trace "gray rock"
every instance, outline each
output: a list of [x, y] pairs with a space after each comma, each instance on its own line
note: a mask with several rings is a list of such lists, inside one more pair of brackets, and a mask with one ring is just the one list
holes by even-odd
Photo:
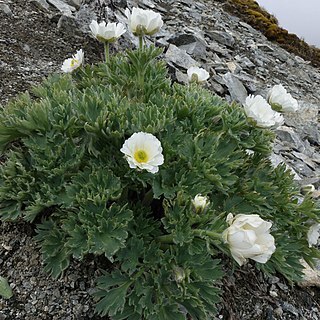
[[288, 312], [289, 312], [295, 316], [298, 317], [300, 313], [299, 310], [298, 310], [291, 304], [287, 302], [283, 302], [281, 306], [282, 306], [283, 311]]
[[205, 57], [207, 44], [206, 44], [205, 40], [202, 39], [193, 34], [181, 33], [183, 34], [178, 34], [168, 39], [168, 42], [175, 45], [181, 49], [185, 50], [187, 53], [196, 57]]
[[315, 262], [315, 267], [314, 269], [309, 266], [304, 260], [301, 260], [301, 262], [304, 267], [303, 274], [304, 272], [303, 280], [298, 284], [302, 287], [310, 287], [315, 286], [320, 288], [320, 261], [318, 258]]
[[235, 40], [233, 36], [227, 32], [223, 31], [219, 31], [215, 30], [217, 31], [208, 31], [207, 33], [210, 38], [220, 43], [229, 47], [233, 47], [235, 43]]
[[263, 43], [265, 44], [259, 44], [256, 46], [264, 51], [269, 52], [269, 53], [274, 51], [274, 50], [270, 45]]
[[75, 33], [75, 30], [78, 30], [78, 25], [75, 18], [72, 16], [66, 15], [62, 15], [59, 19], [57, 24], [57, 28], [66, 32], [68, 32], [72, 34]]
[[220, 95], [223, 95], [225, 92], [225, 90], [222, 85], [214, 81], [211, 81], [210, 86], [213, 90], [215, 92]]
[[301, 178], [293, 168], [286, 163], [285, 158], [284, 158], [280, 155], [278, 155], [274, 153], [272, 153], [269, 158], [271, 162], [271, 164], [275, 167], [276, 167], [280, 164], [285, 164], [287, 169], [290, 170], [294, 177], [294, 180], [298, 180], [297, 181], [301, 180]]
[[1, 3], [0, 4], [0, 11], [1, 11], [7, 15], [9, 16], [13, 16], [13, 14], [10, 8], [7, 4]]
[[62, 14], [67, 15], [71, 15], [73, 14], [71, 13], [76, 11], [76, 8], [72, 6], [69, 5], [61, 0], [47, 0], [48, 4], [49, 3], [59, 10]]
[[242, 104], [245, 100], [247, 96], [247, 92], [242, 82], [229, 72], [223, 76], [223, 80], [225, 81], [225, 85], [226, 85], [229, 91], [232, 100], [236, 101]]
[[166, 61], [176, 66], [180, 67], [184, 69], [187, 69], [193, 66], [198, 66], [199, 64], [197, 61], [190, 57], [190, 55], [184, 50], [180, 49], [176, 46], [172, 44], [170, 44], [165, 56]]
[[31, 4], [32, 3], [36, 6], [42, 10], [48, 11], [50, 7], [50, 6], [47, 2], [46, 0], [31, 0]]
[[85, 4], [80, 7], [80, 9], [76, 12], [75, 16], [77, 23], [81, 31], [89, 33], [90, 31], [89, 26], [92, 20], [97, 20], [97, 17], [95, 13], [89, 5]]
[[128, 7], [127, 0], [113, 0], [113, 4], [118, 8], [120, 8], [124, 9]]
[[299, 135], [290, 127], [285, 126], [281, 126], [276, 130], [275, 131], [279, 139], [283, 142], [287, 143], [295, 149], [301, 151], [299, 152], [303, 152], [305, 151], [305, 147], [303, 142]]
[[320, 145], [320, 125], [318, 121], [318, 114], [320, 106], [312, 104], [305, 102], [299, 102], [301, 109], [299, 112], [288, 114], [286, 116], [286, 124], [295, 128], [295, 129], [302, 138], [306, 138], [307, 137], [309, 141], [316, 145]]
[[255, 68], [255, 65], [249, 58], [245, 57], [240, 57], [240, 61], [239, 59], [240, 64], [243, 69], [250, 69]]
[[83, 0], [64, 0], [68, 5], [73, 6], [77, 8], [79, 8], [83, 2]]

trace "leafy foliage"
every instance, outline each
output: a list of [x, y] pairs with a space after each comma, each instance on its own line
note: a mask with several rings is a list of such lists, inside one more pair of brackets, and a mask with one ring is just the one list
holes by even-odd
[[[235, 104], [230, 105], [197, 85], [184, 86], [170, 83], [164, 63], [158, 59], [161, 50], [151, 47], [113, 56], [109, 63], [86, 67], [71, 75], [54, 75], [33, 90], [34, 100], [26, 93], [0, 110], [0, 148], [6, 160], [0, 168], [0, 216], [2, 220], [15, 220], [21, 218], [38, 224], [36, 238], [39, 242], [47, 271], [56, 278], [67, 268], [72, 258], [81, 259], [88, 253], [106, 257], [115, 267], [97, 279], [97, 313], [117, 319], [210, 319], [215, 311], [214, 305], [219, 299], [218, 281], [222, 275], [220, 257], [228, 255], [229, 251], [220, 236], [226, 228], [227, 213], [259, 214], [262, 218], [273, 222], [272, 233], [276, 240], [277, 250], [266, 265], [256, 265], [267, 273], [281, 272], [290, 280], [297, 280], [301, 274], [300, 257], [312, 265], [312, 259], [319, 255], [317, 250], [308, 246], [307, 233], [311, 224], [319, 220], [319, 209], [307, 196], [301, 204], [297, 199], [298, 194], [290, 173], [281, 166], [274, 169], [269, 160], [273, 135], [270, 131], [253, 127], [247, 120], [242, 108]], [[120, 149], [127, 138], [139, 131], [153, 134], [160, 140], [165, 161], [157, 174], [130, 168]], [[211, 202], [204, 212], [196, 213], [191, 200], [198, 194], [206, 195]], [[254, 151], [253, 156], [247, 153], [248, 149]]]

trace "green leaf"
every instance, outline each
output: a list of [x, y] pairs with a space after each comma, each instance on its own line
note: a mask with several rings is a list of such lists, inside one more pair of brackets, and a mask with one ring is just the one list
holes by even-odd
[[59, 225], [52, 220], [47, 220], [37, 226], [37, 236], [34, 238], [41, 243], [41, 250], [43, 258], [45, 265], [45, 270], [51, 274], [53, 278], [57, 278], [69, 265], [70, 261], [70, 250], [66, 244], [66, 234], [60, 229]]
[[178, 307], [174, 305], [169, 305], [167, 306], [162, 306], [159, 311], [159, 314], [154, 316], [156, 320], [184, 320], [187, 318], [180, 312], [182, 311], [178, 311]]
[[116, 271], [111, 274], [107, 274], [97, 279], [98, 285], [98, 291], [95, 295], [102, 299], [97, 303], [96, 308], [97, 313], [103, 316], [107, 314], [111, 316], [124, 312], [126, 296], [129, 288], [132, 283], [130, 279], [120, 273]]
[[11, 288], [7, 280], [7, 279], [4, 278], [0, 276], [0, 296], [1, 296], [6, 299], [10, 299], [13, 295], [12, 289]]

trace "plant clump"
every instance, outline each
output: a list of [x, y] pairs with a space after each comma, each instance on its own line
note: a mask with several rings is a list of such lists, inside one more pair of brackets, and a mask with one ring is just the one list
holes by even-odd
[[[240, 266], [252, 258], [258, 268], [268, 274], [279, 272], [291, 281], [299, 280], [302, 274], [301, 257], [311, 265], [320, 252], [308, 240], [312, 226], [320, 222], [319, 210], [308, 195], [300, 203], [297, 188], [285, 166], [272, 167], [269, 159], [274, 135], [269, 129], [257, 126], [257, 121], [248, 117], [242, 106], [227, 103], [202, 87], [199, 78], [203, 70], [192, 71], [189, 86], [171, 83], [165, 64], [160, 58], [162, 50], [153, 46], [146, 47], [143, 34], [139, 34], [139, 49], [109, 56], [108, 45], [104, 40], [106, 61], [96, 65], [80, 65], [61, 75], [53, 75], [32, 90], [32, 97], [26, 92], [0, 110], [0, 149], [5, 161], [0, 168], [0, 216], [3, 221], [20, 219], [36, 224], [37, 240], [41, 249], [46, 271], [56, 278], [68, 267], [71, 259], [82, 259], [88, 254], [105, 258], [105, 271], [97, 280], [95, 295], [97, 301], [96, 312], [114, 319], [148, 319], [152, 320], [187, 319], [210, 319], [215, 313], [215, 305], [218, 301], [223, 267], [232, 256]], [[152, 31], [163, 26], [157, 15], [152, 25]], [[142, 22], [130, 16], [139, 26]], [[149, 30], [142, 25], [139, 30]]]

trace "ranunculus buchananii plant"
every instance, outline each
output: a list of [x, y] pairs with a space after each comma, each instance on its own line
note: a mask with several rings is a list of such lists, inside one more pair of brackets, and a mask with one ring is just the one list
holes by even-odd
[[37, 224], [37, 240], [40, 245], [46, 271], [56, 278], [68, 267], [71, 259], [82, 259], [89, 254], [99, 257], [105, 264], [105, 272], [98, 278], [95, 296], [97, 300], [96, 311], [113, 319], [148, 320], [212, 319], [222, 286], [216, 283], [223, 276], [222, 267], [230, 257], [236, 267], [250, 260], [260, 269], [267, 274], [279, 272], [292, 281], [299, 280], [302, 274], [301, 258], [312, 265], [313, 258], [319, 256], [319, 252], [314, 245], [318, 239], [319, 210], [307, 194], [302, 203], [297, 200], [298, 190], [285, 166], [272, 167], [269, 159], [274, 135], [267, 127], [274, 126], [283, 120], [262, 97], [255, 102], [251, 96], [245, 107], [234, 104], [230, 105], [196, 83], [186, 86], [170, 82], [164, 62], [159, 57], [161, 49], [143, 46], [143, 37], [157, 32], [163, 26], [160, 14], [136, 10], [128, 14], [130, 27], [140, 40], [138, 49], [110, 56], [106, 43], [106, 63], [82, 66], [80, 70], [50, 77], [41, 85], [32, 89], [32, 98], [27, 92], [0, 110], [0, 149], [5, 161], [0, 168], [0, 216], [2, 220], [23, 219]]

